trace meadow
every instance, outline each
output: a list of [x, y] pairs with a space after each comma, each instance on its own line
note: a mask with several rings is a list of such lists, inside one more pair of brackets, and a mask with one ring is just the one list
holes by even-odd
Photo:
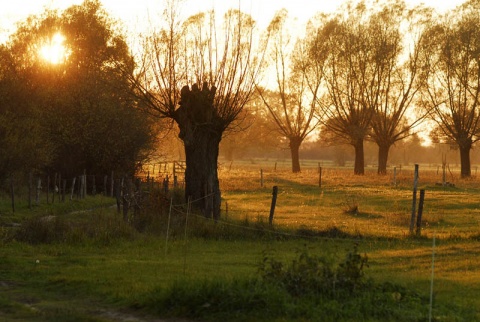
[[[301, 174], [290, 174], [287, 163], [257, 160], [249, 162], [221, 163], [219, 172], [222, 191], [222, 218], [216, 223], [188, 210], [179, 191], [174, 191], [168, 196], [151, 192], [149, 200], [130, 223], [125, 223], [115, 209], [113, 199], [101, 196], [30, 208], [20, 203], [15, 214], [9, 212], [8, 199], [4, 197], [0, 210], [1, 233], [0, 276], [0, 319], [18, 321], [161, 321], [180, 319], [210, 321], [480, 321], [480, 279], [479, 178], [461, 179], [454, 167], [448, 174], [449, 186], [437, 185], [443, 179], [437, 165], [420, 165], [418, 189], [425, 189], [421, 236], [411, 235], [409, 229], [412, 205], [413, 166], [398, 168], [394, 182], [391, 168], [387, 176], [377, 176], [373, 167], [363, 176], [353, 176], [351, 169], [322, 164], [321, 188], [319, 184], [318, 162], [304, 161]], [[273, 186], [279, 187], [273, 225], [268, 225]]]

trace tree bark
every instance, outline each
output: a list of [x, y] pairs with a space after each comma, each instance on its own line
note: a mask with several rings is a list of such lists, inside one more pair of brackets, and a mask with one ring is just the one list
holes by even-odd
[[354, 174], [357, 175], [364, 175], [364, 144], [363, 139], [357, 139], [353, 144], [355, 152], [354, 170]]
[[224, 125], [221, 118], [216, 115], [213, 105], [213, 100], [216, 90], [213, 86], [210, 90], [205, 83], [201, 90], [195, 83], [191, 90], [187, 85], [182, 89], [180, 106], [175, 113], [175, 120], [178, 124], [180, 129], [179, 137], [183, 140], [184, 144], [186, 159], [185, 184], [185, 197], [187, 201], [190, 198], [195, 208], [200, 209], [207, 218], [219, 219], [220, 215], [221, 193], [220, 192], [217, 167], [219, 147], [223, 131]]
[[378, 168], [377, 173], [380, 175], [386, 175], [387, 171], [387, 166], [389, 150], [390, 146], [388, 145], [378, 145], [379, 150], [378, 151]]
[[291, 153], [292, 165], [292, 172], [295, 173], [299, 173], [301, 170], [299, 158], [299, 149], [302, 142], [301, 138], [296, 137], [293, 137], [289, 138], [289, 144]]
[[471, 170], [470, 155], [471, 145], [467, 145], [465, 146], [459, 146], [460, 153], [461, 169], [461, 176], [462, 178], [466, 178], [471, 176]]

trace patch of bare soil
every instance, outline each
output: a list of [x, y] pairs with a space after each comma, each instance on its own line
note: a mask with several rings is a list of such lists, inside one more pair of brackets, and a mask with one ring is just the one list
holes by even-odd
[[182, 319], [162, 319], [126, 309], [122, 309], [107, 307], [103, 304], [87, 299], [69, 298], [62, 295], [61, 298], [53, 298], [50, 296], [42, 296], [30, 294], [20, 283], [10, 281], [0, 280], [0, 320], [5, 321], [19, 321], [23, 320], [36, 321], [48, 321], [53, 318], [60, 320], [62, 316], [71, 315], [77, 316], [79, 320], [113, 322], [189, 322], [188, 320]]

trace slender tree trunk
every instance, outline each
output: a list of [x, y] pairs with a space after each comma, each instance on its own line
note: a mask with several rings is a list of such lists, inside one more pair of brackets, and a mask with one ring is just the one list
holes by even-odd
[[363, 139], [357, 139], [353, 144], [355, 152], [354, 170], [354, 174], [357, 175], [364, 175], [364, 143]]
[[466, 178], [471, 176], [471, 170], [470, 155], [471, 145], [467, 145], [465, 146], [459, 146], [460, 153], [461, 169], [461, 176], [462, 178]]
[[292, 172], [295, 173], [299, 173], [301, 170], [299, 158], [299, 149], [302, 142], [301, 138], [296, 137], [292, 137], [288, 139], [290, 140], [289, 144], [291, 153], [292, 165]]
[[379, 148], [378, 153], [378, 169], [377, 173], [380, 175], [386, 175], [387, 171], [387, 167], [389, 150], [390, 146], [388, 145], [380, 145], [379, 143], [378, 148]]
[[204, 215], [209, 218], [220, 219], [220, 211], [221, 195], [220, 191], [217, 168], [219, 147], [224, 127], [223, 120], [217, 115], [213, 106], [213, 99], [216, 91], [215, 87], [209, 88], [205, 83], [201, 90], [195, 83], [191, 90], [187, 85], [182, 89], [180, 107], [176, 110], [175, 120], [178, 124], [180, 129], [179, 137], [183, 140], [184, 144], [186, 159], [185, 186], [185, 198], [194, 202], [193, 206], [203, 211]]

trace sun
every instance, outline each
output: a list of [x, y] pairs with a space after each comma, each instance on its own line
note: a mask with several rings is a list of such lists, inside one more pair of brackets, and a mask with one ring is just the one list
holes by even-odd
[[56, 33], [43, 45], [40, 48], [40, 54], [43, 59], [48, 62], [55, 65], [61, 63], [65, 61], [68, 55], [68, 51], [64, 44], [66, 38], [60, 33]]

